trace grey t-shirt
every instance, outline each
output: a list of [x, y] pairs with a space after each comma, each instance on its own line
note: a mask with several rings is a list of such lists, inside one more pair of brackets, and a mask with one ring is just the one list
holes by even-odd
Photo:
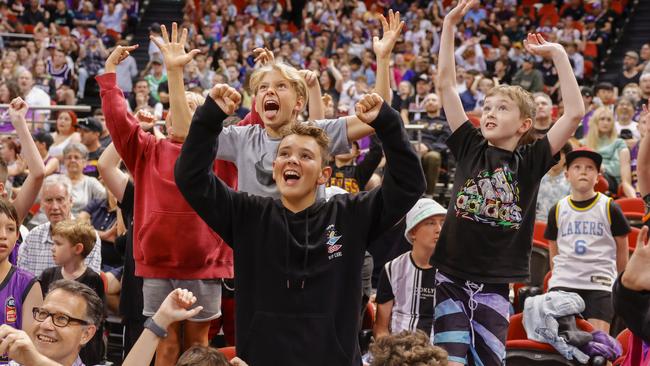
[[[270, 138], [265, 129], [258, 125], [250, 125], [248, 126], [230, 126], [223, 129], [219, 136], [219, 142], [217, 158], [235, 163], [238, 169], [238, 190], [251, 194], [278, 199], [280, 194], [272, 177], [272, 163], [275, 158], [281, 138]], [[350, 149], [350, 144], [347, 137], [347, 124], [344, 118], [315, 121], [318, 126], [325, 130], [330, 140], [330, 154], [334, 155], [348, 153]], [[324, 197], [324, 186], [319, 188], [319, 197]]]

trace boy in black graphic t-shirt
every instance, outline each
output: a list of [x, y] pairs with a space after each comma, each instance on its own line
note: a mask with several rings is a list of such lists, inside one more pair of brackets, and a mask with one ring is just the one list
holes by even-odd
[[441, 38], [438, 87], [449, 124], [453, 132], [447, 143], [457, 162], [457, 168], [451, 202], [431, 263], [439, 269], [436, 278], [436, 301], [434, 331], [434, 343], [444, 348], [449, 354], [449, 365], [477, 364], [490, 365], [502, 365], [505, 358], [505, 342], [508, 325], [508, 282], [519, 282], [528, 278], [537, 191], [541, 178], [555, 162], [554, 157], [574, 132], [584, 113], [584, 109], [579, 88], [566, 53], [560, 44], [546, 42], [540, 35], [529, 34], [525, 45], [529, 53], [552, 59], [558, 71], [566, 111], [544, 138], [531, 144], [522, 144], [533, 123], [535, 106], [532, 95], [519, 87], [503, 85], [491, 89], [486, 96], [480, 123], [480, 132], [469, 123], [456, 90], [456, 78], [454, 56], [454, 27], [474, 4], [476, 0], [463, 0], [445, 17]]

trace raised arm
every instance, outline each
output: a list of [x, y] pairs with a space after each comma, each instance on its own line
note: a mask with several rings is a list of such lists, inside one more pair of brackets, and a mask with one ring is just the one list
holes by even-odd
[[109, 56], [105, 63], [105, 73], [96, 78], [100, 87], [100, 95], [102, 99], [102, 108], [105, 118], [107, 126], [116, 149], [131, 172], [135, 171], [136, 164], [143, 161], [144, 154], [143, 153], [151, 144], [155, 143], [155, 138], [151, 135], [141, 129], [139, 123], [135, 118], [128, 110], [127, 103], [122, 92], [117, 85], [116, 74], [117, 65], [121, 63], [134, 50], [139, 46], [135, 45], [126, 47], [121, 46], [117, 46]]
[[468, 118], [465, 112], [459, 95], [456, 90], [456, 65], [454, 53], [454, 29], [477, 0], [461, 0], [445, 17], [443, 23], [441, 37], [437, 78], [437, 87], [440, 93], [443, 108], [452, 132], [462, 125]]
[[[382, 15], [380, 15], [383, 31], [383, 35], [380, 40], [378, 36], [373, 37], [373, 48], [377, 58], [377, 75], [375, 87], [376, 91], [383, 100], [390, 104], [392, 97], [392, 91], [390, 87], [390, 60], [393, 48], [404, 26], [404, 22], [400, 20], [400, 16], [399, 12], [395, 13], [389, 9], [388, 20]], [[351, 116], [346, 118], [348, 133], [348, 141], [354, 141], [374, 133], [374, 129], [367, 124], [362, 122], [355, 116]]]
[[556, 43], [546, 42], [540, 34], [529, 34], [527, 39], [524, 43], [526, 48], [531, 54], [552, 59], [558, 74], [560, 86], [563, 102], [565, 106], [564, 113], [553, 125], [547, 135], [551, 148], [551, 153], [555, 156], [574, 133], [585, 113], [584, 105], [578, 84], [567, 54], [563, 47]]
[[[151, 318], [156, 325], [166, 331], [171, 324], [192, 318], [198, 314], [203, 308], [202, 306], [197, 306], [191, 309], [197, 300], [193, 293], [185, 289], [177, 288], [168, 295], [154, 315]], [[122, 364], [124, 366], [132, 366], [146, 364], [150, 364], [160, 339], [160, 338], [150, 330], [145, 328], [131, 350]]]
[[161, 26], [162, 38], [162, 42], [151, 35], [150, 40], [160, 48], [167, 71], [169, 88], [171, 120], [174, 138], [182, 140], [187, 136], [192, 118], [192, 112], [189, 107], [185, 93], [183, 77], [183, 67], [192, 60], [194, 56], [200, 52], [197, 48], [187, 53], [185, 51], [185, 46], [187, 39], [188, 32], [185, 27], [181, 33], [180, 40], [178, 37], [178, 27], [175, 21], [172, 25], [171, 39], [164, 25]]
[[[637, 159], [637, 177], [638, 181], [637, 186], [642, 197], [644, 197], [650, 193], [650, 135], [646, 130], [645, 137], [641, 138]], [[642, 117], [645, 123], [646, 129], [647, 130], [650, 125], [650, 110], [649, 112], [650, 103], [649, 101], [648, 106], [643, 105], [643, 110]]]
[[371, 235], [379, 235], [396, 224], [416, 202], [422, 195], [426, 188], [426, 184], [420, 161], [411, 144], [398, 112], [385, 103], [377, 93], [364, 96], [356, 106], [356, 113], [358, 118], [365, 123], [371, 123], [377, 132], [377, 136], [382, 144], [386, 158], [386, 168], [383, 182], [380, 189], [363, 198], [372, 200], [371, 206], [368, 212], [373, 216], [373, 222], [376, 226]]
[[121, 159], [112, 142], [104, 151], [101, 155], [98, 161], [98, 169], [103, 181], [107, 188], [116, 198], [120, 202], [122, 202], [124, 192], [129, 180], [128, 175], [120, 170], [119, 167]]
[[26, 217], [30, 209], [37, 197], [42, 185], [45, 175], [45, 166], [31, 135], [28, 129], [25, 117], [28, 107], [27, 103], [20, 97], [11, 101], [9, 111], [11, 122], [15, 129], [22, 146], [22, 150], [21, 154], [29, 169], [29, 173], [18, 195], [13, 203], [17, 211], [19, 224]]
[[176, 162], [174, 174], [176, 183], [181, 193], [189, 204], [205, 222], [209, 226], [223, 238], [226, 243], [233, 245], [231, 232], [232, 228], [231, 222], [234, 218], [230, 211], [231, 200], [235, 193], [216, 177], [213, 171], [214, 161], [218, 147], [218, 137], [222, 130], [224, 119], [235, 111], [241, 99], [239, 93], [233, 88], [225, 84], [219, 84], [212, 88], [204, 104], [197, 109], [193, 118], [189, 133]]
[[308, 91], [309, 101], [308, 106], [309, 114], [308, 119], [311, 121], [324, 119], [324, 109], [323, 104], [321, 101], [321, 90], [317, 74], [310, 70], [300, 70], [299, 73], [305, 80], [308, 88], [307, 93]]

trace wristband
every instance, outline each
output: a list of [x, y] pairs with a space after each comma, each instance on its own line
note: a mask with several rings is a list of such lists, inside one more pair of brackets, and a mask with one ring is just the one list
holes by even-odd
[[158, 337], [161, 338], [166, 338], [168, 334], [166, 330], [159, 326], [152, 318], [148, 318], [145, 322], [144, 324], [144, 328], [148, 329]]

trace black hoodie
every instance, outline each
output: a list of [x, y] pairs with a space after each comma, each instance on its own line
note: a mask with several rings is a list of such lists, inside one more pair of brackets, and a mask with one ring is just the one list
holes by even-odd
[[269, 365], [306, 365], [310, 366], [361, 365], [358, 341], [358, 328], [361, 303], [361, 269], [367, 244], [401, 220], [423, 193], [426, 185], [419, 158], [411, 147], [398, 113], [384, 103], [378, 116], [372, 125], [383, 144], [387, 161], [383, 187], [355, 195], [338, 195], [327, 202], [320, 200], [301, 212], [294, 213], [284, 208], [280, 200], [233, 191], [213, 175], [212, 166], [216, 155], [218, 139], [226, 115], [209, 96], [204, 105], [197, 109], [175, 168], [176, 182], [180, 191], [202, 219], [233, 248], [235, 261], [237, 355], [252, 366]]

